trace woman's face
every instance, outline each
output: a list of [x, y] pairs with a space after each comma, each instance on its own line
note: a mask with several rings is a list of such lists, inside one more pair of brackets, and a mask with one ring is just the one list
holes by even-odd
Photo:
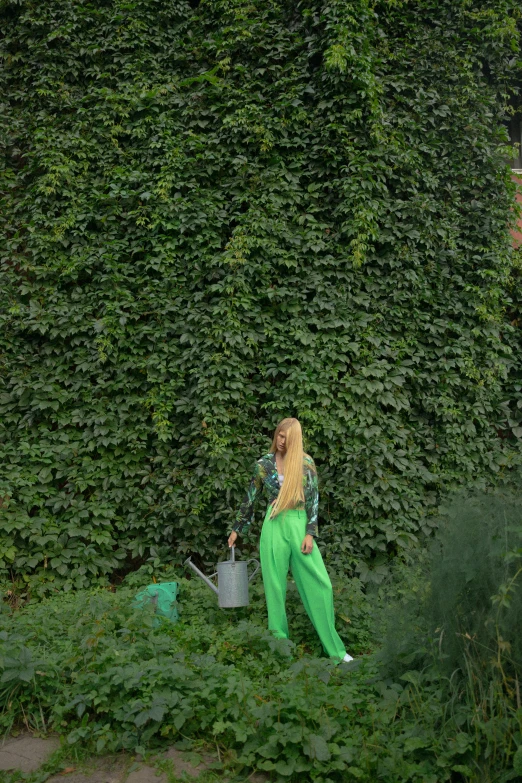
[[281, 431], [277, 434], [276, 441], [277, 451], [283, 455], [286, 451], [286, 436], [285, 432]]

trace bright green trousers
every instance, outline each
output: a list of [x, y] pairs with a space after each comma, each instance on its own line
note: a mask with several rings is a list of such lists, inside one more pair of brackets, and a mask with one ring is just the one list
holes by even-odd
[[263, 523], [260, 541], [260, 556], [268, 613], [268, 622], [269, 628], [277, 638], [288, 638], [288, 626], [285, 605], [288, 572], [289, 566], [307, 613], [318, 634], [327, 655], [342, 659], [347, 652], [335, 628], [332, 586], [320, 552], [315, 542], [311, 554], [303, 554], [300, 550], [306, 531], [307, 516], [305, 510], [290, 510], [282, 513], [270, 520], [270, 506]]

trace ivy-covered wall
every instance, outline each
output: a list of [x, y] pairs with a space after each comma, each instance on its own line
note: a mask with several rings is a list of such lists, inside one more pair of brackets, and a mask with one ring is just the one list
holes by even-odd
[[2, 181], [0, 483], [3, 569], [10, 573], [44, 573], [62, 584], [79, 586], [151, 555], [184, 558], [189, 550], [211, 560], [224, 551], [225, 536], [255, 459], [267, 448], [269, 435], [280, 417], [298, 415], [321, 474], [321, 528], [329, 557], [368, 557], [408, 545], [431, 527], [429, 513], [441, 488], [500, 472], [513, 460], [517, 443], [514, 355], [520, 331], [505, 314], [512, 283], [509, 230], [515, 191], [505, 159], [504, 106], [518, 55], [517, 4], [514, 0], [418, 0], [414, 2], [354, 0], [203, 0], [1, 0], [0, 7]]

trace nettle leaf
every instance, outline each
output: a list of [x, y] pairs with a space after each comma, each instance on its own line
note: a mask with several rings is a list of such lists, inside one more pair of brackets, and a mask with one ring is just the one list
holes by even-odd
[[322, 736], [314, 734], [310, 734], [305, 740], [303, 744], [303, 750], [306, 755], [313, 759], [317, 759], [319, 761], [329, 761], [331, 754], [326, 741]]
[[37, 662], [33, 661], [32, 651], [28, 648], [23, 646], [17, 655], [13, 656], [7, 656], [3, 658], [3, 666], [4, 670], [0, 679], [1, 682], [6, 682], [19, 680], [25, 682], [29, 682], [33, 679]]
[[424, 738], [416, 737], [408, 737], [404, 742], [404, 747], [405, 751], [413, 751], [430, 745], [429, 740]]
[[162, 704], [155, 704], [149, 708], [138, 713], [134, 720], [136, 726], [140, 727], [150, 720], [155, 721], [161, 721], [166, 711], [166, 706]]

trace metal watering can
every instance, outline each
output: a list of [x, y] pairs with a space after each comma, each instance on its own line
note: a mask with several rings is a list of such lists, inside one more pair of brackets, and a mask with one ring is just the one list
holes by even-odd
[[[220, 608], [233, 608], [249, 605], [248, 584], [259, 570], [260, 566], [259, 562], [253, 558], [247, 561], [235, 561], [235, 547], [232, 545], [230, 560], [219, 562], [216, 567], [217, 571], [208, 578], [192, 563], [190, 557], [185, 561], [185, 565], [189, 565], [192, 570], [217, 594]], [[248, 565], [252, 562], [257, 563], [257, 566], [250, 576], [248, 576]], [[218, 587], [211, 581], [217, 575]]]

